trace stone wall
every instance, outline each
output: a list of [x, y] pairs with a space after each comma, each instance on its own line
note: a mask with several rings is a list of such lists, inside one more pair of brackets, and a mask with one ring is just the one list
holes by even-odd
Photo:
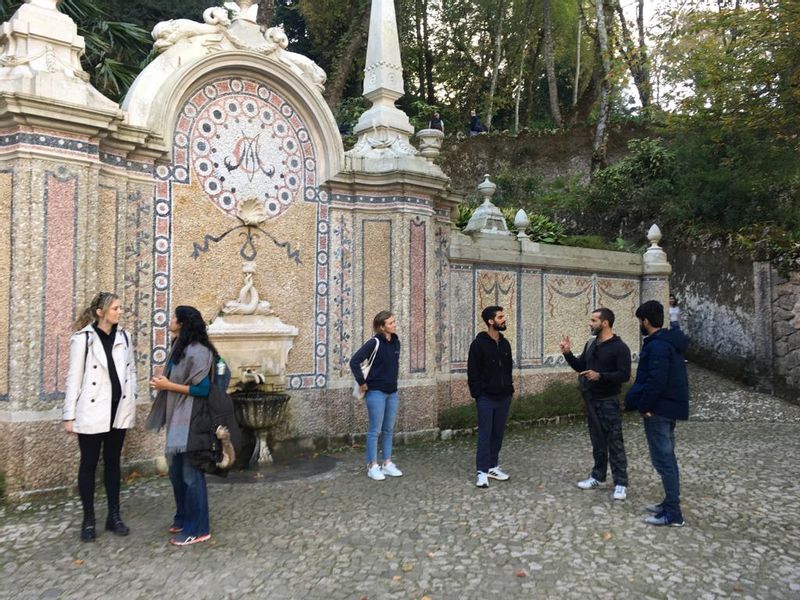
[[784, 277], [773, 271], [772, 276], [773, 283], [771, 296], [772, 304], [772, 329], [774, 340], [774, 370], [773, 379], [776, 390], [783, 395], [796, 401], [800, 395], [800, 271], [796, 271]]
[[757, 377], [755, 363], [756, 349], [755, 342], [758, 323], [755, 317], [755, 296], [752, 264], [731, 257], [729, 252], [724, 248], [697, 247], [673, 244], [670, 249], [670, 259], [673, 266], [670, 289], [677, 296], [683, 319], [682, 327], [690, 338], [690, 360], [755, 384]]

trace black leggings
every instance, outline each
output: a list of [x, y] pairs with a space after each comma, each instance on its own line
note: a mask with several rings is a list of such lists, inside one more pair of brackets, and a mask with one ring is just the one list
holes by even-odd
[[94, 515], [95, 475], [102, 447], [104, 470], [104, 481], [107, 497], [109, 511], [118, 510], [120, 489], [121, 471], [120, 467], [121, 455], [126, 429], [112, 429], [108, 432], [97, 434], [78, 434], [80, 453], [80, 463], [78, 477], [78, 484], [84, 515]]

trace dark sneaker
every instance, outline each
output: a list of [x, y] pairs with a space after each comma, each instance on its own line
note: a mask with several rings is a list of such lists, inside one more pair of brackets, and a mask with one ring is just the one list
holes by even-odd
[[685, 525], [685, 522], [682, 515], [664, 511], [659, 514], [647, 517], [644, 519], [644, 523], [651, 525], [658, 526], [681, 527]]
[[81, 528], [80, 537], [81, 541], [86, 542], [95, 542], [96, 536], [95, 521], [93, 517], [89, 518], [85, 517], [82, 524]]
[[645, 511], [652, 514], [657, 515], [663, 512], [663, 507], [661, 503], [657, 504], [646, 505], [644, 508]]
[[206, 541], [211, 538], [211, 534], [204, 534], [195, 536], [193, 535], [180, 536], [176, 536], [170, 539], [169, 543], [176, 546], [186, 546]]

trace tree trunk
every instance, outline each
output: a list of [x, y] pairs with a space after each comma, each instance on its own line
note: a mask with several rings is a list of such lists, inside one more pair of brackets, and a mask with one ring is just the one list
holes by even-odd
[[431, 49], [431, 43], [429, 33], [428, 10], [428, 0], [423, 0], [423, 15], [422, 22], [425, 65], [425, 71], [427, 91], [427, 95], [426, 102], [431, 105], [436, 105], [436, 100], [433, 78], [433, 55]]
[[261, 4], [260, 4], [256, 19], [257, 23], [263, 31], [271, 27], [275, 11], [275, 0], [266, 0]]
[[415, 31], [417, 46], [416, 51], [416, 55], [418, 82], [418, 91], [417, 96], [421, 101], [425, 96], [425, 79], [426, 71], [424, 61], [424, 44], [422, 30], [422, 0], [415, 0], [414, 4], [415, 22]]
[[614, 6], [620, 21], [622, 37], [622, 53], [630, 71], [639, 95], [642, 107], [647, 108], [650, 102], [650, 92], [649, 71], [646, 67], [646, 49], [644, 45], [643, 20], [643, 9], [642, 0], [640, 0], [637, 24], [641, 18], [639, 37], [639, 48], [635, 47], [632, 38], [622, 7], [619, 0], [609, 0], [614, 2]]
[[581, 48], [582, 26], [582, 22], [579, 16], [578, 22], [576, 50], [576, 67], [573, 88], [572, 110], [574, 110], [577, 105], [578, 99], [580, 78], [581, 58]]
[[540, 29], [535, 51], [532, 56], [530, 65], [526, 96], [525, 109], [522, 119], [524, 123], [531, 123], [534, 115], [534, 107], [536, 88], [538, 83], [537, 76], [537, 70], [538, 60], [541, 54], [544, 36], [544, 31]]
[[597, 37], [600, 56], [600, 61], [602, 65], [597, 122], [592, 148], [591, 169], [592, 174], [607, 165], [607, 151], [608, 125], [610, 113], [610, 102], [611, 88], [610, 76], [611, 68], [608, 35], [604, 6], [604, 0], [595, 0]]
[[554, 42], [552, 32], [552, 24], [550, 8], [550, 0], [543, 0], [544, 24], [544, 54], [548, 85], [551, 117], [558, 128], [563, 127], [563, 121], [560, 109], [555, 68], [555, 59]]
[[647, 104], [643, 102], [643, 106], [649, 106], [652, 102], [652, 89], [651, 72], [648, 52], [645, 39], [644, 14], [644, 0], [638, 0], [637, 13], [638, 42], [639, 46], [639, 61], [642, 78], [642, 88], [640, 88], [640, 93], [645, 92], [647, 99]]
[[341, 101], [344, 89], [357, 61], [356, 58], [364, 48], [369, 28], [369, 22], [371, 5], [367, 2], [362, 8], [362, 12], [358, 18], [352, 20], [344, 39], [349, 40], [334, 63], [333, 72], [327, 83], [324, 96], [331, 110], [335, 110]]
[[495, 48], [487, 111], [486, 122], [487, 131], [491, 131], [492, 125], [494, 96], [496, 89], [499, 72], [499, 67], [502, 56], [502, 36], [505, 4], [505, 0], [499, 0], [499, 6], [497, 18], [497, 28], [495, 36]]

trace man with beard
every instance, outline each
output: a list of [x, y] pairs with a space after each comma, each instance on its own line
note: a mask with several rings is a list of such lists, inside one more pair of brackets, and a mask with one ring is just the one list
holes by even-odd
[[591, 332], [595, 337], [587, 342], [581, 355], [577, 357], [572, 353], [570, 338], [563, 335], [560, 348], [568, 364], [579, 373], [579, 385], [585, 402], [590, 438], [593, 450], [594, 466], [589, 477], [577, 483], [578, 487], [585, 490], [598, 488], [605, 482], [609, 461], [615, 485], [613, 499], [624, 500], [627, 495], [627, 463], [622, 430], [622, 419], [618, 397], [621, 391], [621, 385], [630, 379], [631, 367], [631, 353], [628, 347], [612, 330], [615, 318], [614, 314], [609, 308], [599, 308], [591, 313], [590, 324]]
[[510, 476], [498, 467], [505, 426], [514, 390], [512, 379], [512, 355], [511, 346], [501, 332], [506, 330], [506, 319], [502, 306], [490, 306], [483, 309], [481, 316], [487, 327], [487, 331], [479, 333], [470, 346], [468, 358], [468, 383], [471, 396], [476, 400], [478, 419], [478, 436], [476, 456], [477, 481], [476, 486], [480, 488], [488, 488], [488, 478], [503, 481], [508, 480]]
[[663, 305], [654, 299], [642, 304], [635, 313], [640, 322], [640, 332], [645, 336], [635, 382], [626, 395], [625, 405], [627, 410], [637, 410], [641, 413], [652, 464], [662, 479], [665, 495], [663, 502], [645, 507], [646, 512], [653, 513], [644, 520], [649, 525], [680, 527], [684, 525], [680, 502], [679, 469], [674, 450], [676, 420], [687, 420], [689, 415], [689, 398], [688, 379], [684, 355], [688, 345], [688, 339], [679, 328], [663, 329], [664, 319]]

